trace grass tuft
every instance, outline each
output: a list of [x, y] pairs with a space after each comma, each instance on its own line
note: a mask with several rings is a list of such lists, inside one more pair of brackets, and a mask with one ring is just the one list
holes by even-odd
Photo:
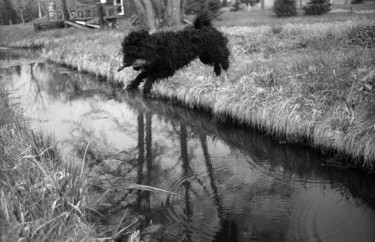
[[35, 132], [30, 130], [22, 115], [22, 111], [12, 104], [8, 94], [0, 88], [0, 108], [3, 114], [0, 119], [0, 181], [2, 185], [0, 189], [0, 228], [2, 236], [9, 241], [17, 241], [21, 240], [32, 241], [50, 241], [55, 239], [78, 241], [91, 238], [96, 234], [86, 221], [87, 213], [85, 207], [85, 199], [87, 195], [87, 183], [85, 177], [80, 174], [80, 170], [73, 166], [64, 164], [52, 136], [41, 132]]

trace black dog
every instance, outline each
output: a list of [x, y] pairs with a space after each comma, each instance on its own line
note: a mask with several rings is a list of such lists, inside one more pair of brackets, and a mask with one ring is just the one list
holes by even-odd
[[174, 32], [172, 31], [150, 34], [146, 31], [134, 31], [124, 38], [121, 44], [123, 57], [123, 65], [117, 69], [120, 71], [126, 67], [133, 66], [133, 69], [142, 71], [135, 79], [129, 83], [126, 90], [132, 90], [137, 88], [144, 79], [146, 79], [143, 91], [145, 94], [150, 92], [153, 83], [157, 80], [163, 79], [174, 75], [176, 71], [186, 66], [197, 57], [205, 64], [213, 66], [216, 75], [220, 75], [222, 70], [227, 70], [229, 66], [229, 58], [230, 52], [228, 46], [228, 39], [219, 31], [212, 26], [210, 14], [206, 11], [202, 11], [197, 16], [194, 22], [194, 26], [189, 26], [180, 31]]

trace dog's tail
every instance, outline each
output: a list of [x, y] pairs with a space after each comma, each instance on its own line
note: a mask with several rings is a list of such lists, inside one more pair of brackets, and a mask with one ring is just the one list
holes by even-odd
[[204, 10], [198, 13], [196, 18], [194, 22], [194, 25], [195, 29], [201, 29], [203, 27], [212, 27], [212, 17], [208, 10]]

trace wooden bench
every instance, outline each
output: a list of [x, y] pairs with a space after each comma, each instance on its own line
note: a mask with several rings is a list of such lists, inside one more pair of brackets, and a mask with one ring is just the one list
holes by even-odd
[[62, 20], [58, 21], [56, 21], [42, 22], [34, 23], [34, 30], [37, 31], [45, 30], [50, 29], [62, 28], [65, 27], [64, 21]]

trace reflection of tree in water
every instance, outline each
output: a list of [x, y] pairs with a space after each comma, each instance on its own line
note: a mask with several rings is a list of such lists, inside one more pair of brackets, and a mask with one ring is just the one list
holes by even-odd
[[182, 185], [183, 186], [185, 190], [184, 197], [184, 201], [185, 207], [183, 211], [185, 216], [184, 220], [187, 222], [183, 224], [183, 236], [182, 241], [192, 241], [192, 232], [190, 226], [192, 222], [193, 212], [192, 207], [192, 203], [190, 195], [191, 186], [190, 182], [188, 178], [189, 178], [192, 171], [189, 162], [187, 139], [187, 131], [185, 125], [181, 124], [180, 131], [180, 141], [181, 149], [182, 169], [185, 179], [185, 180]]
[[[155, 157], [159, 156], [161, 151], [160, 151], [157, 146], [153, 147], [152, 138], [152, 113], [148, 111], [145, 115], [140, 111], [137, 117], [138, 131], [138, 161], [137, 184], [150, 185], [152, 181], [152, 172], [160, 173], [159, 168], [153, 163]], [[146, 213], [146, 214], [150, 212], [151, 202], [150, 203], [151, 196], [151, 192], [139, 190], [137, 200], [137, 206], [138, 210]], [[146, 177], [144, 176], [145, 160], [146, 162]]]
[[[183, 222], [179, 222], [182, 230], [178, 232], [181, 241], [193, 241], [193, 234], [195, 233], [193, 217], [194, 213], [193, 207], [196, 202], [193, 196], [202, 196], [199, 191], [195, 191], [191, 183], [196, 183], [203, 188], [204, 193], [213, 200], [212, 204], [217, 208], [221, 229], [217, 233], [216, 237], [217, 241], [222, 241], [226, 238], [230, 238], [235, 239], [237, 235], [237, 231], [235, 223], [225, 218], [224, 210], [220, 196], [214, 179], [213, 169], [206, 142], [206, 136], [201, 136], [201, 143], [206, 163], [208, 176], [209, 177], [211, 190], [209, 190], [195, 173], [190, 164], [191, 158], [194, 154], [189, 154], [189, 148], [188, 144], [189, 136], [189, 132], [184, 124], [180, 124], [180, 128], [178, 132], [180, 147], [180, 156], [182, 172], [182, 182], [181, 184], [183, 205], [182, 214], [178, 214]], [[152, 181], [152, 172], [156, 172], [156, 174], [162, 174], [166, 171], [155, 171], [153, 164], [154, 159], [159, 155], [153, 146], [152, 139], [152, 112], [139, 112], [137, 117], [138, 129], [138, 167], [137, 184], [143, 184], [150, 185]], [[152, 215], [151, 206], [151, 193], [148, 191], [137, 191], [137, 210], [147, 216]], [[167, 207], [173, 206], [168, 199], [165, 204]], [[147, 173], [143, 173], [146, 167]], [[172, 169], [176, 168], [174, 165]]]
[[[144, 180], [144, 176], [143, 171], [145, 159], [144, 154], [145, 156], [145, 133], [144, 114], [139, 113], [137, 117], [138, 129], [138, 148], [139, 152], [138, 159], [138, 169], [137, 184], [143, 184]], [[146, 153], [147, 161], [147, 177], [149, 177], [152, 169], [152, 160], [149, 160], [152, 146], [151, 141], [152, 143], [151, 136], [151, 121], [148, 114], [146, 114], [146, 149], [147, 155]], [[150, 208], [150, 192], [146, 191], [138, 190], [137, 205], [139, 211], [147, 212]], [[149, 179], [146, 179], [146, 185], [149, 185]]]
[[[44, 100], [41, 91], [41, 80], [35, 76], [35, 69], [39, 67], [42, 64], [38, 63], [30, 63], [32, 64], [14, 66], [7, 69], [5, 69], [5, 73], [10, 76], [9, 77], [9, 81], [13, 81], [12, 79], [12, 75], [16, 73], [18, 75], [17, 79], [21, 80], [18, 87], [18, 83], [13, 85], [17, 86], [17, 88], [22, 94], [22, 97], [27, 97], [28, 101], [32, 101], [34, 103], [40, 103], [39, 105], [43, 106], [44, 104]], [[27, 78], [26, 80], [20, 78], [23, 73]]]
[[40, 81], [35, 77], [34, 72], [34, 68], [38, 66], [40, 64], [36, 63], [30, 65], [30, 88], [29, 93], [35, 94], [34, 95], [34, 103], [36, 103], [38, 99], [43, 103], [44, 103], [43, 97], [41, 93]]
[[104, 100], [112, 99], [116, 97], [116, 93], [119, 93], [113, 87], [103, 82], [99, 82], [96, 80], [92, 80], [96, 78], [91, 75], [81, 73], [57, 66], [53, 65], [50, 65], [44, 70], [50, 74], [47, 81], [47, 93], [53, 97], [58, 100], [65, 101], [73, 101], [73, 100], [97, 96]]
[[144, 157], [144, 115], [142, 114], [138, 114], [137, 118], [138, 128], [138, 147], [139, 151], [138, 160], [138, 179], [137, 183], [140, 184], [142, 184], [143, 179], [143, 175]]
[[201, 134], [200, 137], [201, 144], [204, 156], [206, 166], [206, 170], [209, 177], [211, 188], [213, 195], [213, 200], [214, 204], [217, 208], [218, 214], [220, 221], [220, 229], [215, 236], [213, 241], [222, 242], [230, 241], [234, 242], [238, 241], [238, 230], [237, 225], [235, 221], [231, 221], [226, 217], [224, 207], [222, 203], [222, 199], [218, 191], [214, 176], [214, 171], [208, 149], [207, 143], [207, 139], [206, 135]]
[[252, 163], [272, 172], [274, 171], [280, 173], [280, 179], [295, 179], [296, 174], [301, 182], [311, 180], [318, 176], [330, 181], [332, 188], [339, 190], [345, 198], [351, 197], [358, 198], [358, 204], [365, 203], [375, 208], [375, 180], [374, 175], [365, 174], [361, 171], [349, 170], [344, 170], [321, 166], [321, 160], [324, 156], [314, 150], [304, 146], [293, 144], [288, 144], [280, 145], [278, 141], [272, 137], [250, 128], [238, 126], [217, 120], [213, 117], [204, 112], [195, 111], [185, 108], [180, 105], [171, 105], [170, 103], [154, 102], [150, 98], [135, 97], [122, 99], [130, 106], [136, 109], [150, 110], [167, 121], [175, 123], [183, 122], [188, 123], [192, 133], [198, 134], [203, 134], [214, 137], [223, 141], [233, 149], [237, 149], [244, 154], [252, 158]]

